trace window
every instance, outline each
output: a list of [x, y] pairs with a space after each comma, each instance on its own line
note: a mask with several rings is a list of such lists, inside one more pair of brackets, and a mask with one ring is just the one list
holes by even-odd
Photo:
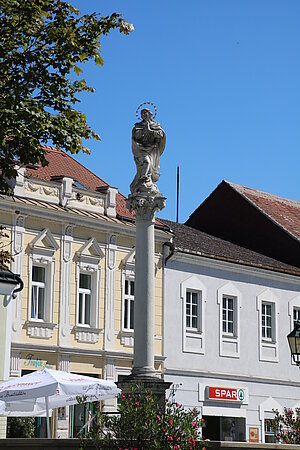
[[262, 334], [262, 338], [268, 340], [273, 340], [274, 336], [274, 310], [273, 305], [272, 303], [262, 302], [261, 326]]
[[205, 324], [204, 320], [205, 314], [206, 292], [206, 286], [201, 281], [201, 276], [191, 276], [180, 282], [180, 296], [182, 315], [182, 351], [187, 353], [204, 354], [205, 352]]
[[236, 335], [236, 306], [237, 302], [235, 297], [226, 295], [223, 295], [222, 302], [222, 330], [223, 334], [233, 335], [232, 336]]
[[32, 270], [32, 277], [31, 308], [31, 319], [36, 320], [45, 320], [45, 314], [46, 282], [46, 274], [45, 267], [33, 265]]
[[228, 282], [220, 287], [217, 292], [217, 302], [219, 306], [219, 355], [223, 357], [238, 358], [240, 357], [240, 312], [242, 304], [242, 295], [235, 284], [231, 282]]
[[274, 294], [271, 289], [266, 289], [258, 295], [256, 299], [257, 303], [258, 319], [259, 341], [259, 361], [279, 362], [279, 348], [277, 336], [277, 329], [279, 329], [278, 322], [278, 318], [280, 310], [279, 305], [279, 300]]
[[198, 331], [200, 327], [200, 311], [199, 296], [199, 292], [195, 291], [187, 290], [186, 293], [186, 328], [189, 329], [196, 330]]
[[92, 284], [91, 275], [84, 273], [80, 273], [79, 279], [78, 306], [78, 325], [91, 325], [91, 312], [92, 290]]
[[295, 326], [297, 321], [300, 321], [300, 308], [298, 307], [294, 307], [293, 310], [293, 324], [295, 328]]
[[275, 432], [273, 428], [273, 420], [271, 419], [265, 419], [264, 422], [264, 429], [265, 439], [265, 443], [276, 443], [276, 437]]
[[124, 304], [123, 323], [123, 327], [125, 330], [129, 330], [133, 331], [134, 329], [134, 281], [129, 279], [125, 279], [124, 292]]

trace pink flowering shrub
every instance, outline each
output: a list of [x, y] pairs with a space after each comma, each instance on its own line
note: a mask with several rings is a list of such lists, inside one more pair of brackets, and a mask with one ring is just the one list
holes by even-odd
[[283, 414], [280, 414], [278, 410], [275, 410], [275, 417], [272, 421], [272, 428], [275, 432], [277, 441], [286, 444], [300, 444], [300, 408], [296, 408], [295, 411], [289, 408], [284, 408]]
[[92, 428], [90, 432], [83, 440], [83, 444], [88, 446], [88, 449], [92, 443], [94, 448], [105, 449], [128, 450], [160, 449], [166, 450], [170, 449], [175, 450], [191, 450], [195, 449], [197, 441], [197, 449], [202, 449], [204, 448], [201, 442], [201, 429], [205, 426], [204, 420], [199, 417], [199, 413], [196, 409], [188, 410], [184, 410], [183, 406], [177, 403], [172, 403], [166, 400], [163, 406], [158, 404], [156, 396], [149, 391], [139, 386], [132, 387], [131, 394], [121, 394], [120, 399], [119, 414], [108, 415], [102, 413], [98, 413], [97, 421]]

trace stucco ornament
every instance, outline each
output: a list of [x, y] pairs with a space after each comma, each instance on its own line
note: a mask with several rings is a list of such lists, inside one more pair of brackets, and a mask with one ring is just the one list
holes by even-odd
[[159, 191], [156, 185], [160, 175], [158, 174], [160, 158], [164, 150], [166, 141], [166, 135], [160, 124], [154, 120], [153, 113], [147, 108], [141, 109], [141, 121], [135, 124], [132, 131], [132, 150], [137, 171], [135, 177], [130, 186], [131, 195], [142, 194], [159, 194]]

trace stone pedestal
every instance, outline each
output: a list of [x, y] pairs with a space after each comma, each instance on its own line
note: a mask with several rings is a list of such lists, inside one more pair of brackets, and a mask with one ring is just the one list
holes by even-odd
[[157, 377], [146, 377], [130, 375], [128, 376], [120, 376], [117, 385], [121, 389], [123, 394], [127, 394], [130, 393], [133, 386], [139, 386], [142, 388], [150, 390], [157, 398], [157, 403], [163, 412], [165, 405], [165, 397], [166, 397], [165, 393], [172, 383], [163, 381], [163, 380]]

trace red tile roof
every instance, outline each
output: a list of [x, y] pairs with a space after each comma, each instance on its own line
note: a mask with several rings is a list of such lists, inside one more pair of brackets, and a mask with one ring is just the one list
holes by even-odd
[[291, 235], [298, 240], [300, 240], [300, 202], [298, 201], [288, 199], [261, 191], [225, 181], [230, 186], [245, 198], [253, 205], [257, 208], [270, 219]]
[[[27, 167], [25, 176], [32, 178], [37, 178], [41, 180], [50, 181], [53, 176], [61, 176], [70, 177], [76, 180], [90, 191], [95, 191], [98, 187], [109, 186], [107, 183], [92, 172], [69, 155], [61, 150], [47, 146], [42, 146], [46, 151], [46, 157], [49, 163], [47, 167], [38, 166], [34, 167], [30, 166]], [[117, 214], [122, 217], [130, 219], [134, 219], [134, 215], [126, 208], [126, 197], [118, 192], [117, 197], [116, 206]]]

